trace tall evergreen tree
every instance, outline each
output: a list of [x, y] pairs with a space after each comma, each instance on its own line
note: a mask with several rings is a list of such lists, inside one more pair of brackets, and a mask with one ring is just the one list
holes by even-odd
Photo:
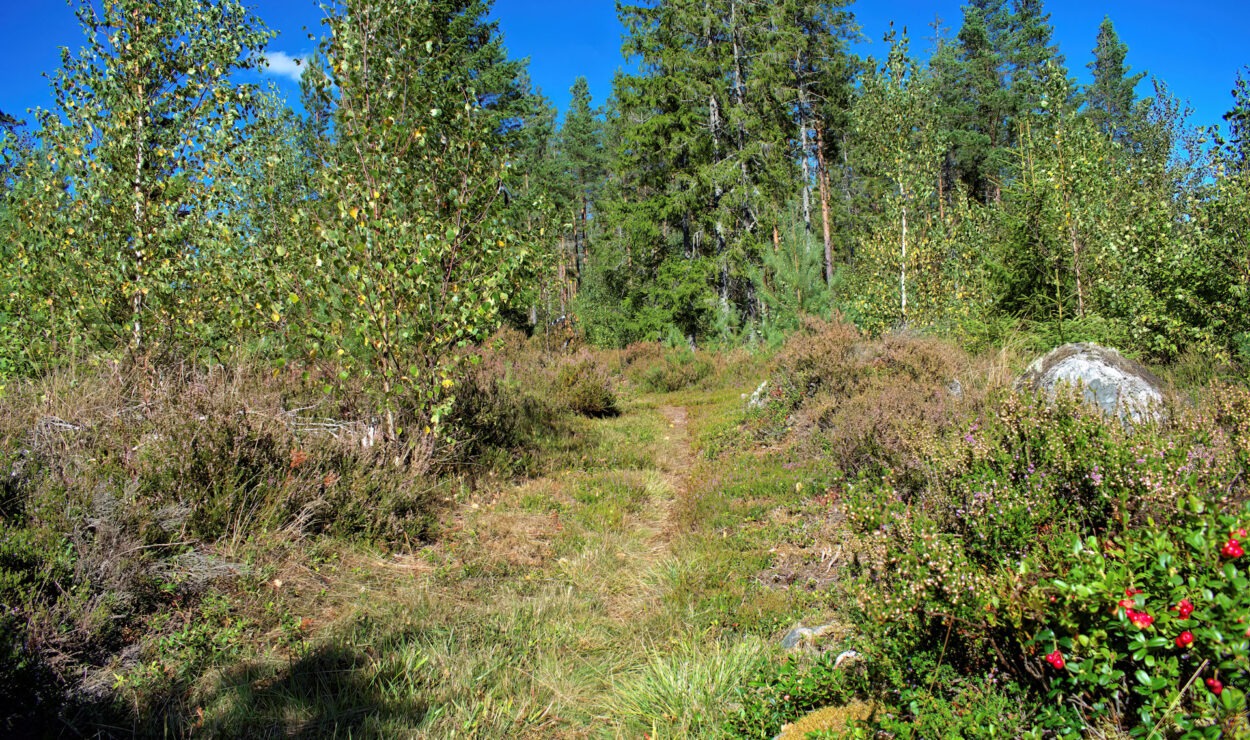
[[508, 219], [522, 228], [526, 233], [539, 235], [541, 243], [533, 264], [536, 279], [517, 282], [518, 296], [504, 316], [512, 325], [532, 329], [556, 316], [567, 316], [568, 304], [574, 292], [568, 269], [571, 250], [568, 246], [568, 216], [575, 193], [557, 131], [557, 110], [539, 89], [532, 89], [528, 73], [522, 72], [517, 81], [525, 105], [511, 124], [514, 128], [507, 203]]
[[1131, 144], [1132, 131], [1136, 108], [1135, 86], [1145, 77], [1145, 73], [1129, 74], [1130, 67], [1125, 63], [1128, 47], [1119, 38], [1109, 17], [1104, 17], [1099, 28], [1093, 59], [1088, 65], [1094, 79], [1085, 92], [1086, 114], [1100, 130], [1122, 144]]
[[[1063, 56], [1053, 42], [1053, 28], [1050, 14], [1044, 11], [1042, 0], [1014, 0], [1007, 54], [1009, 65], [1014, 116], [1017, 121], [1022, 117], [1040, 111], [1039, 105], [1046, 94], [1047, 78], [1056, 73], [1067, 75]], [[1049, 105], [1064, 104], [1071, 102], [1049, 100]], [[1012, 131], [1013, 138], [1019, 135]]]
[[1009, 119], [1014, 108], [1008, 80], [1007, 40], [1010, 29], [1010, 15], [1006, 0], [974, 0], [963, 8], [963, 23], [956, 37], [956, 51], [952, 68], [942, 70], [947, 78], [941, 87], [940, 94], [951, 140], [956, 172], [973, 196], [986, 201], [995, 199], [1001, 186], [1001, 175], [1009, 163], [1007, 151], [1011, 140]]
[[663, 274], [671, 287], [637, 295], [635, 316], [646, 317], [641, 335], [663, 336], [669, 325], [691, 338], [713, 331], [722, 334], [758, 320], [760, 303], [756, 275], [762, 249], [775, 248], [780, 238], [780, 220], [790, 200], [806, 191], [799, 172], [806, 164], [809, 183], [817, 133], [833, 124], [836, 94], [821, 72], [834, 69], [846, 43], [849, 15], [841, 12], [842, 3], [789, 2], [769, 4], [732, 0], [654, 0], [645, 4], [617, 6], [628, 32], [624, 52], [639, 61], [639, 73], [618, 78], [616, 96], [621, 136], [617, 172], [633, 183], [616, 191], [621, 200], [610, 209], [639, 285], [655, 287]]
[[1250, 173], [1250, 67], [1238, 74], [1233, 91], [1234, 108], [1223, 116], [1229, 127], [1228, 146], [1231, 163], [1234, 169], [1243, 173]]
[[997, 201], [1013, 162], [1011, 151], [1018, 139], [1021, 118], [1039, 111], [1047, 69], [1064, 63], [1052, 41], [1050, 15], [1044, 12], [1041, 0], [971, 0], [963, 9], [963, 23], [953, 44], [941, 43], [930, 65], [936, 78], [950, 142], [952, 167], [971, 195], [984, 202]]
[[827, 285], [832, 282], [834, 266], [833, 190], [831, 172], [843, 158], [855, 77], [860, 69], [860, 61], [850, 53], [850, 44], [860, 36], [853, 16], [846, 8], [850, 1], [786, 0], [774, 4], [776, 38], [769, 46], [771, 53], [782, 57], [775, 69], [784, 70], [784, 75], [773, 83], [784, 91], [783, 107], [793, 111], [791, 125], [798, 134], [790, 159], [799, 161], [801, 207], [805, 239], [810, 239], [812, 231], [813, 189], [818, 190], [823, 252], [823, 274]]
[[593, 107], [588, 83], [585, 77], [578, 77], [571, 89], [571, 103], [560, 132], [561, 148], [568, 175], [575, 191], [573, 220], [574, 224], [573, 232], [576, 278], [579, 285], [582, 279], [586, 258], [590, 219], [593, 212], [593, 206], [606, 173], [607, 160], [604, 146], [601, 113]]

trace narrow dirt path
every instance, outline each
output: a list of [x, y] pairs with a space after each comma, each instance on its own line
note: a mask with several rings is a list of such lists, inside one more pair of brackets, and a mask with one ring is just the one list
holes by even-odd
[[685, 491], [693, 458], [688, 426], [688, 412], [685, 407], [675, 406], [663, 406], [659, 410], [668, 421], [669, 433], [664, 436], [666, 444], [662, 447], [656, 463], [672, 486], [675, 494], [679, 495]]
[[689, 408], [660, 400], [631, 404], [621, 416], [583, 422], [582, 447], [561, 451], [569, 462], [540, 477], [482, 488], [458, 501], [440, 540], [423, 551], [370, 564], [382, 583], [361, 585], [355, 603], [370, 602], [372, 611], [395, 609], [423, 626], [417, 649], [440, 678], [437, 690], [421, 689], [446, 707], [447, 717], [422, 720], [421, 736], [453, 736], [474, 725], [470, 736], [563, 737], [636, 737], [638, 717], [652, 712], [636, 705], [641, 678], [664, 653], [680, 643], [697, 652], [704, 646], [688, 624], [692, 614], [686, 590], [703, 566], [690, 564], [676, 513], [689, 493], [694, 465]]
[[668, 433], [664, 435], [664, 444], [657, 455], [656, 463], [671, 491], [671, 495], [662, 502], [655, 502], [659, 508], [661, 537], [669, 545], [677, 537], [678, 525], [674, 517], [674, 512], [680, 500], [687, 495], [690, 474], [695, 460], [690, 439], [688, 410], [681, 406], [662, 406], [659, 410], [668, 422]]

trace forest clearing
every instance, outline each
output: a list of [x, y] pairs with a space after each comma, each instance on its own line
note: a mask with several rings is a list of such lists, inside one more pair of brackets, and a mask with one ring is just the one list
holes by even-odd
[[[938, 28], [927, 52], [894, 26], [869, 56], [850, 0], [654, 0], [616, 5], [624, 61], [602, 106], [579, 76], [563, 112], [541, 94], [481, 0], [349, 0], [327, 3], [298, 64], [272, 47], [276, 33], [241, 0], [84, 0], [72, 3], [82, 36], [51, 72], [51, 107], [0, 113], [0, 735], [41, 737], [1250, 738], [1250, 592], [1243, 546], [1250, 534], [1250, 74], [1236, 75], [1223, 127], [1193, 125], [1186, 103], [1155, 77], [1145, 98], [1111, 18], [1089, 30], [1088, 75], [1073, 76], [1042, 1], [967, 0], [955, 33]], [[281, 64], [297, 69], [298, 105], [257, 79]]]

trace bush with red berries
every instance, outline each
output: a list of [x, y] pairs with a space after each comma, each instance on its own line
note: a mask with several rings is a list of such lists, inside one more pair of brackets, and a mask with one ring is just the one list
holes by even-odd
[[1069, 735], [1111, 725], [1143, 737], [1218, 737], [1250, 732], [1243, 724], [1250, 681], [1250, 593], [1244, 548], [1250, 512], [1240, 504], [1250, 493], [1250, 390], [1225, 387], [1206, 405], [1173, 409], [1166, 421], [1129, 428], [1103, 419], [1075, 399], [1062, 397], [1053, 406], [1014, 396], [1003, 399], [990, 415], [970, 421], [959, 437], [933, 449], [920, 467], [929, 471], [921, 482], [886, 468], [864, 472], [844, 490], [848, 521], [879, 548], [880, 561], [867, 564], [853, 591], [861, 623], [872, 640], [873, 670], [903, 698], [916, 686], [930, 686], [925, 667], [937, 662], [957, 667], [968, 678], [998, 674], [1029, 688], [1038, 731]]
[[[1241, 543], [1244, 522], [1250, 522], [1250, 506], [1234, 515], [1216, 513], [1195, 499], [1182, 503], [1183, 522], [1165, 529], [1130, 529], [1113, 539], [1092, 537], [1074, 541], [1071, 560], [1063, 577], [1037, 583], [1036, 589], [1050, 604], [1043, 625], [1031, 643], [1051, 669], [1043, 676], [1056, 710], [1046, 713], [1046, 721], [1057, 727], [1071, 726], [1074, 719], [1087, 726], [1107, 717], [1134, 728], [1134, 734], [1147, 736], [1152, 732], [1189, 738], [1230, 736], [1244, 730], [1245, 691], [1250, 689], [1250, 588]], [[1056, 654], [1063, 661], [1062, 670], [1054, 671]]]

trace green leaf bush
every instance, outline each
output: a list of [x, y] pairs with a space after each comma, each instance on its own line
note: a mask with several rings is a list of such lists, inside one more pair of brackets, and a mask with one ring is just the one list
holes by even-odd
[[1250, 680], [1250, 607], [1241, 546], [1250, 511], [1244, 504], [1249, 392], [1240, 388], [1221, 388], [1196, 409], [1173, 408], [1168, 421], [1131, 429], [1104, 419], [1071, 394], [1053, 404], [1008, 394], [994, 405], [994, 414], [970, 420], [963, 434], [941, 439], [928, 450], [923, 481], [902, 479], [890, 468], [865, 469], [845, 490], [848, 522], [877, 546], [880, 556], [851, 587], [881, 682], [901, 691], [921, 680], [922, 659], [941, 645], [941, 659], [967, 677], [1001, 671], [1024, 686], [1037, 711], [1038, 728], [1069, 735], [1106, 723], [1140, 736], [1210, 737], [1243, 731], [1244, 693]]

